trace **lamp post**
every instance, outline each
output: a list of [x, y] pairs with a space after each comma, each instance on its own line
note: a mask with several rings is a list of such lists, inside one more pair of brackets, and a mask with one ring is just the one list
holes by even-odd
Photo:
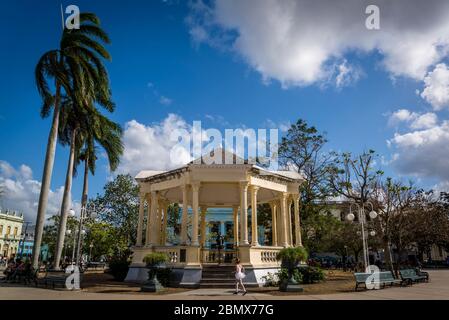
[[[355, 219], [355, 215], [352, 212], [352, 205], [356, 205], [358, 209], [358, 219], [360, 223], [361, 227], [361, 232], [363, 245], [364, 263], [365, 270], [369, 264], [368, 240], [367, 239], [365, 227], [366, 220], [365, 209], [365, 204], [369, 204], [371, 206], [371, 210], [369, 213], [370, 219], [375, 219], [378, 215], [376, 211], [373, 210], [373, 203], [369, 202], [363, 203], [360, 205], [357, 203], [351, 203], [350, 208], [350, 212], [347, 216], [347, 221], [352, 221]], [[368, 233], [372, 236], [375, 236], [376, 234], [374, 230]]]
[[92, 259], [92, 255], [93, 243], [90, 243], [89, 248], [89, 263]]
[[[63, 263], [65, 263], [66, 252], [68, 245], [69, 244], [65, 244], [64, 247], [64, 253], [63, 255], [64, 259]], [[70, 236], [72, 234], [72, 230], [71, 229], [67, 229], [66, 232], [66, 236]], [[73, 253], [73, 250], [72, 251]]]
[[[81, 261], [81, 253], [82, 237], [86, 232], [83, 228], [83, 224], [85, 219], [89, 216], [92, 218], [96, 218], [96, 214], [95, 210], [91, 210], [87, 209], [85, 206], [81, 208], [80, 216], [78, 230], [77, 246], [76, 253], [76, 260], [75, 264], [79, 266], [79, 265]], [[75, 257], [72, 259], [75, 260]]]

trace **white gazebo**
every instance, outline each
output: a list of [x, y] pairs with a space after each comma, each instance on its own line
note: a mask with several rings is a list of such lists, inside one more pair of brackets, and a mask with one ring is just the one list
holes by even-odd
[[[205, 247], [206, 233], [206, 216], [208, 208], [231, 208], [233, 213], [233, 234], [234, 244], [232, 249], [225, 252], [227, 257], [226, 261], [230, 262], [237, 256], [245, 267], [247, 276], [244, 282], [250, 285], [262, 285], [264, 275], [278, 271], [280, 266], [275, 256], [281, 248], [293, 246], [302, 246], [299, 210], [299, 186], [303, 180], [300, 174], [290, 171], [271, 171], [245, 161], [234, 154], [218, 149], [182, 167], [168, 171], [141, 171], [136, 177], [140, 190], [140, 205], [136, 244], [133, 248], [133, 259], [126, 281], [141, 281], [147, 279], [147, 270], [142, 260], [145, 255], [151, 252], [165, 252], [170, 258], [169, 266], [172, 268], [175, 282], [181, 286], [197, 287], [201, 281], [203, 265], [217, 264], [216, 252]], [[270, 203], [271, 211], [272, 246], [258, 244], [257, 204]], [[182, 209], [180, 239], [180, 244], [167, 243], [167, 207], [173, 203], [179, 203]], [[249, 227], [249, 214], [251, 223]]]

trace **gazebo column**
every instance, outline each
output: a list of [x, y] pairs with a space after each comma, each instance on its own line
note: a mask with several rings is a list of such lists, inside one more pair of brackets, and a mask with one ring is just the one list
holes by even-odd
[[139, 196], [139, 216], [138, 220], [137, 233], [136, 246], [142, 246], [143, 227], [144, 219], [144, 211], [145, 199], [145, 195], [144, 193], [140, 193]]
[[252, 238], [251, 245], [253, 246], [257, 246], [259, 245], [258, 240], [258, 232], [257, 211], [257, 195], [259, 188], [260, 187], [255, 186], [251, 186], [251, 208], [252, 218], [251, 223], [252, 231], [251, 240]]
[[146, 234], [145, 245], [148, 246], [151, 244], [151, 232], [152, 234], [151, 225], [152, 222], [151, 217], [151, 205], [152, 207], [151, 194], [149, 193], [146, 194], [147, 204], [147, 217]]
[[166, 243], [166, 231], [167, 227], [168, 209], [169, 204], [168, 202], [164, 202], [163, 207], [163, 216], [162, 225], [161, 230], [162, 228], [161, 235], [161, 240], [160, 244], [163, 245], [167, 244]]
[[156, 224], [156, 237], [155, 235], [156, 244], [159, 245], [161, 244], [162, 236], [162, 205], [161, 201], [158, 201], [157, 213]]
[[280, 246], [282, 242], [283, 236], [283, 228], [281, 206], [281, 201], [278, 200], [275, 202], [276, 206], [276, 211], [277, 233], [278, 246]]
[[233, 206], [233, 212], [234, 230], [234, 247], [237, 248], [239, 243], [239, 230], [238, 211], [238, 206]]
[[281, 212], [282, 232], [282, 246], [287, 247], [288, 247], [288, 243], [287, 220], [288, 216], [287, 211], [287, 193], [282, 193], [281, 196], [280, 200], [281, 204]]
[[206, 219], [207, 207], [203, 207], [202, 205], [201, 210], [201, 221], [200, 226], [201, 242], [200, 240], [201, 247], [203, 247], [204, 248], [206, 244]]
[[293, 246], [293, 239], [292, 220], [292, 202], [290, 199], [287, 201], [288, 205], [288, 210], [287, 214], [288, 222], [287, 228], [288, 226], [288, 241], [290, 246]]
[[247, 219], [247, 200], [248, 182], [246, 181], [241, 181], [240, 184], [240, 193], [241, 207], [240, 205], [241, 211], [241, 217], [240, 215], [241, 223], [240, 244], [241, 245], [247, 245], [249, 244], [248, 240]]
[[182, 203], [183, 201], [182, 209], [181, 230], [181, 244], [183, 245], [187, 244], [187, 231], [188, 213], [187, 192], [187, 185], [183, 185], [182, 187], [181, 185], [182, 195]]
[[193, 214], [192, 225], [193, 223], [192, 230], [192, 245], [195, 246], [199, 246], [198, 235], [199, 212], [199, 195], [200, 183], [198, 182], [193, 184], [192, 185], [192, 197], [193, 195], [192, 204]]
[[299, 194], [296, 194], [293, 196], [294, 200], [294, 209], [295, 229], [295, 245], [298, 246], [302, 246], [301, 231], [300, 223], [299, 208]]
[[274, 246], [278, 246], [278, 237], [277, 230], [278, 232], [277, 219], [277, 205], [275, 202], [271, 202], [270, 204], [272, 216], [272, 245]]
[[150, 214], [151, 226], [151, 233], [150, 237], [151, 241], [150, 244], [155, 246], [158, 242], [158, 238], [160, 231], [157, 230], [159, 225], [157, 221], [158, 201], [158, 195], [156, 191], [152, 191], [151, 194], [151, 210]]

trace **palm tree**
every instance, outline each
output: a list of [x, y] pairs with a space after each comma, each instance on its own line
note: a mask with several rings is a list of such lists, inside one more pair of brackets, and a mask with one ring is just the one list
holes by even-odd
[[55, 269], [59, 269], [61, 255], [64, 244], [67, 220], [67, 214], [71, 200], [71, 192], [73, 172], [75, 158], [75, 154], [82, 144], [79, 132], [88, 130], [89, 123], [89, 119], [94, 111], [94, 106], [89, 107], [81, 106], [66, 96], [61, 103], [61, 111], [59, 131], [59, 140], [62, 145], [69, 145], [70, 147], [69, 159], [67, 169], [63, 195], [60, 213], [59, 225], [55, 251], [55, 258], [54, 265]]
[[[117, 168], [124, 148], [121, 138], [122, 134], [122, 130], [120, 126], [101, 115], [98, 115], [93, 118], [94, 122], [93, 129], [86, 133], [84, 147], [79, 154], [77, 158], [76, 165], [82, 162], [84, 163], [83, 186], [81, 205], [82, 210], [86, 211], [88, 196], [88, 176], [90, 171], [93, 176], [95, 173], [98, 148], [94, 145], [97, 143], [101, 145], [106, 152], [108, 159], [110, 171], [115, 171]], [[79, 226], [77, 252], [76, 256], [79, 260], [81, 245], [81, 238], [82, 222], [81, 220]], [[79, 219], [83, 219], [82, 215]]]
[[[70, 152], [63, 198], [61, 208], [61, 212], [68, 213], [70, 202], [70, 196], [72, 184], [72, 178], [75, 167], [75, 158], [80, 158], [80, 150], [83, 145], [87, 143], [89, 149], [95, 150], [95, 146], [90, 144], [94, 144], [96, 140], [103, 146], [109, 156], [111, 169], [115, 170], [118, 164], [120, 155], [122, 154], [123, 148], [121, 137], [122, 131], [119, 125], [111, 121], [97, 111], [93, 104], [89, 107], [81, 107], [67, 98], [63, 103], [60, 131], [60, 140], [63, 145], [70, 145]], [[67, 214], [61, 214], [55, 253], [55, 268], [58, 269], [63, 249], [67, 219]], [[84, 188], [87, 193], [87, 180]], [[97, 158], [94, 153], [91, 158]]]
[[[99, 27], [100, 21], [93, 13], [80, 13], [80, 29], [64, 29], [61, 38], [59, 48], [44, 53], [36, 65], [35, 74], [37, 89], [43, 100], [41, 111], [41, 117], [48, 117], [53, 109], [53, 116], [47, 146], [41, 188], [38, 205], [32, 262], [34, 268], [38, 267], [38, 262], [42, 238], [43, 228], [54, 161], [59, 126], [61, 98], [63, 94], [79, 101], [83, 100], [85, 96], [92, 96], [95, 89], [100, 101], [112, 111], [114, 107], [110, 99], [110, 91], [106, 70], [101, 59], [110, 59], [110, 55], [100, 42], [109, 43], [108, 35]], [[50, 92], [49, 79], [54, 80], [55, 93]], [[96, 82], [103, 84], [95, 88], [92, 84]]]

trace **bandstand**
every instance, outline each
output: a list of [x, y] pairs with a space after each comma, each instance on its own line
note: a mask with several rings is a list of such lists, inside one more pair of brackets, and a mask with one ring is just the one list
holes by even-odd
[[[169, 257], [169, 267], [172, 268], [173, 282], [182, 287], [197, 287], [201, 280], [203, 267], [210, 264], [221, 265], [232, 262], [233, 258], [238, 257], [246, 269], [245, 284], [263, 286], [263, 276], [278, 271], [281, 266], [276, 259], [277, 252], [287, 246], [302, 246], [299, 209], [299, 186], [303, 180], [299, 173], [291, 171], [271, 171], [245, 161], [233, 154], [218, 148], [205, 156], [182, 167], [168, 171], [141, 171], [135, 178], [140, 188], [140, 204], [136, 243], [133, 249], [133, 259], [126, 281], [142, 281], [147, 279], [147, 269], [142, 261], [144, 256], [151, 252], [165, 252]], [[206, 246], [207, 231], [206, 216], [211, 208], [228, 208], [232, 213], [232, 245], [224, 250], [217, 260], [217, 250]], [[257, 205], [268, 203], [271, 209], [271, 245], [261, 244], [258, 241]], [[174, 244], [167, 241], [168, 206], [177, 202], [181, 208], [181, 223], [179, 243]], [[220, 161], [216, 161], [217, 155], [222, 157]]]

